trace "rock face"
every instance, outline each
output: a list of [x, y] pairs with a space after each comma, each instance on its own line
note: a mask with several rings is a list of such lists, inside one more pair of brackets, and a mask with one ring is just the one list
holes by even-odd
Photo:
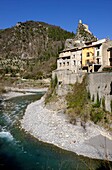
[[80, 19], [78, 26], [76, 34], [75, 39], [85, 41], [85, 42], [96, 41], [97, 39], [90, 31], [88, 27], [88, 25], [82, 23], [82, 22]]

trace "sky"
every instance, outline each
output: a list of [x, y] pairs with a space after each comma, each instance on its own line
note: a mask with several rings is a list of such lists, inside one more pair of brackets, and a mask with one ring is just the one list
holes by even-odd
[[15, 26], [17, 22], [25, 22], [30, 20], [46, 22], [46, 23], [54, 25], [59, 26], [64, 29], [71, 32], [76, 32], [77, 24], [78, 26], [78, 21], [81, 19], [83, 23], [89, 25], [89, 30], [99, 39], [106, 38], [110, 38], [112, 41], [112, 0], [0, 0], [0, 29], [11, 28], [9, 27]]

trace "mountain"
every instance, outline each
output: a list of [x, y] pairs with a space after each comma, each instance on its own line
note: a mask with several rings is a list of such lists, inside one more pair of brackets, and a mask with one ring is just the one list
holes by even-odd
[[75, 37], [75, 34], [67, 31], [57, 26], [52, 25], [42, 22], [28, 21], [23, 23], [22, 22], [18, 22], [14, 27], [2, 30], [0, 30], [0, 69], [2, 74], [11, 74], [11, 76], [16, 76], [18, 72], [21, 76], [22, 76], [26, 78], [40, 78], [50, 76], [52, 70], [55, 69], [56, 65], [56, 59], [58, 55], [58, 52], [64, 48], [64, 43], [67, 38], [71, 38]]

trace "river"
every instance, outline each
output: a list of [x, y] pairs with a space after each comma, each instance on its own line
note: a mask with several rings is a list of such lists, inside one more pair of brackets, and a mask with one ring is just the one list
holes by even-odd
[[[104, 168], [105, 164], [101, 161], [91, 159], [79, 156], [71, 152], [65, 151], [59, 148], [49, 144], [45, 144], [45, 143], [39, 141], [29, 134], [25, 132], [20, 128], [20, 124], [19, 120], [21, 120], [24, 114], [24, 112], [28, 104], [39, 99], [40, 99], [43, 94], [44, 93], [37, 93], [33, 95], [32, 95], [13, 98], [4, 102], [3, 107], [0, 108], [0, 170], [8, 169], [13, 170], [77, 170], [100, 169]], [[109, 166], [111, 166], [112, 168], [112, 166], [109, 162]]]

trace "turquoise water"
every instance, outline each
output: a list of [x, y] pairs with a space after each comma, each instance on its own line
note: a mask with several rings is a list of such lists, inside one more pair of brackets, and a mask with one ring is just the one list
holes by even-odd
[[52, 145], [43, 143], [39, 141], [29, 134], [24, 132], [20, 127], [20, 125], [19, 120], [23, 117], [25, 109], [29, 103], [30, 103], [36, 100], [40, 99], [43, 94], [39, 93], [34, 95], [21, 97], [14, 98], [4, 102], [4, 106], [1, 108], [0, 113], [0, 170], [8, 169], [13, 170], [81, 170], [94, 169], [98, 169], [98, 167], [100, 167], [99, 169], [104, 169], [105, 164], [101, 165], [102, 162], [82, 157], [75, 154], [58, 148]]

